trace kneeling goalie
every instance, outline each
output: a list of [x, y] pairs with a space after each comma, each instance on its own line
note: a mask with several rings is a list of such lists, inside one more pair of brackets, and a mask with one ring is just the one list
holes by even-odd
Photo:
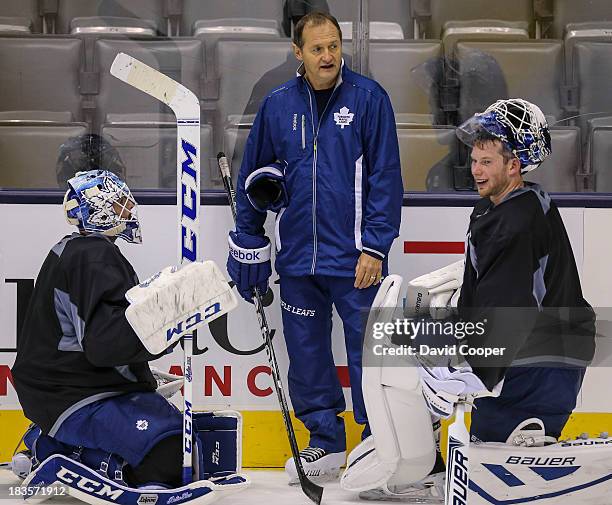
[[[465, 260], [409, 282], [406, 317], [416, 316], [423, 308], [425, 299], [433, 300], [431, 313], [457, 299], [459, 319], [487, 323], [487, 332], [466, 337], [464, 342], [471, 349], [504, 348], [503, 359], [491, 360], [470, 356], [458, 363], [429, 362], [421, 357], [406, 366], [382, 357], [371, 366], [364, 362], [363, 389], [373, 436], [360, 444], [349, 457], [342, 484], [345, 489], [361, 491], [361, 498], [401, 500], [439, 504], [445, 496], [445, 468], [434, 433], [441, 417], [451, 417], [456, 401], [472, 403], [471, 442], [492, 464], [482, 464], [471, 480], [470, 489], [478, 494], [469, 503], [521, 503], [543, 498], [545, 486], [559, 486], [554, 495], [562, 504], [565, 495], [596, 484], [585, 469], [594, 467], [592, 459], [582, 467], [534, 469], [519, 465], [511, 470], [495, 461], [493, 447], [508, 455], [508, 444], [537, 447], [556, 441], [574, 408], [586, 367], [594, 355], [594, 312], [583, 297], [579, 277], [569, 239], [556, 205], [539, 185], [522, 180], [525, 173], [539, 166], [551, 153], [550, 133], [544, 116], [538, 107], [521, 99], [500, 100], [459, 127], [456, 135], [471, 148], [471, 169], [481, 200], [476, 204], [470, 219]], [[390, 276], [380, 288], [370, 319], [394, 320], [393, 310], [398, 304], [401, 276]], [[563, 466], [565, 447], [557, 444], [545, 447], [554, 457], [539, 459]], [[516, 456], [507, 461], [523, 461], [519, 448], [511, 449]], [[538, 477], [522, 476], [524, 470], [542, 474]], [[575, 480], [564, 488], [561, 478]], [[467, 500], [467, 481], [463, 498]]]
[[[26, 416], [35, 423], [24, 437], [29, 450], [14, 459], [13, 469], [25, 478], [24, 487], [47, 486], [57, 482], [68, 486], [69, 493], [87, 502], [151, 503], [154, 495], [157, 504], [182, 502], [201, 503], [212, 501], [216, 491], [243, 488], [249, 481], [235, 473], [239, 466], [239, 419], [235, 417], [216, 418], [211, 414], [193, 414], [194, 475], [192, 484], [182, 485], [182, 414], [165, 398], [180, 389], [182, 381], [172, 380], [156, 392], [160, 375], [154, 376], [147, 363], [165, 353], [180, 337], [180, 330], [167, 332], [188, 314], [195, 314], [192, 322], [214, 319], [237, 305], [226, 279], [212, 262], [192, 263], [180, 269], [167, 268], [139, 286], [135, 271], [114, 242], [119, 237], [131, 243], [142, 243], [136, 202], [125, 182], [105, 169], [77, 173], [69, 182], [63, 206], [69, 223], [77, 226], [79, 231], [61, 239], [50, 251], [40, 271], [19, 340], [16, 360], [12, 370], [16, 390]], [[221, 447], [229, 452], [217, 455], [214, 466], [204, 453], [215, 449], [214, 430], [223, 431]], [[214, 314], [205, 311], [214, 305]]]

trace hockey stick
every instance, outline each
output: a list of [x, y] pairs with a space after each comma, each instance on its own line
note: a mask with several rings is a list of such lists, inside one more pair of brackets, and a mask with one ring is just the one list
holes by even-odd
[[455, 419], [448, 429], [448, 438], [446, 474], [445, 505], [459, 505], [468, 503], [469, 475], [469, 435], [465, 425], [464, 418], [466, 403], [460, 402], [455, 405]]
[[[138, 60], [124, 53], [118, 53], [111, 66], [110, 73], [122, 81], [144, 92], [162, 102], [172, 110], [176, 118], [177, 126], [177, 194], [178, 246], [178, 259], [180, 264], [196, 261], [199, 254], [198, 245], [199, 230], [198, 225], [198, 217], [200, 186], [200, 104], [195, 94], [181, 84]], [[192, 482], [192, 422], [193, 386], [192, 363], [194, 333], [183, 335], [184, 359], [183, 455], [183, 484]], [[179, 155], [182, 151], [185, 160], [179, 162]]]
[[[307, 478], [299, 455], [299, 451], [282, 383], [271, 337], [270, 330], [268, 325], [260, 292], [256, 287], [253, 291], [254, 297], [254, 304], [266, 350], [275, 388], [277, 395], [291, 450], [301, 487], [306, 496], [318, 505], [322, 501], [323, 487], [317, 485]], [[232, 212], [234, 223], [236, 223], [236, 210], [235, 193], [228, 161], [224, 153], [220, 152], [217, 157], [219, 167]]]

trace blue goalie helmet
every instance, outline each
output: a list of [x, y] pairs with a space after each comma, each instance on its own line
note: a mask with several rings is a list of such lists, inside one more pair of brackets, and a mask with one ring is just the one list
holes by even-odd
[[457, 128], [456, 133], [460, 140], [471, 147], [479, 132], [484, 130], [501, 141], [511, 150], [521, 163], [521, 175], [538, 167], [551, 153], [551, 137], [546, 119], [539, 107], [527, 101], [520, 99], [497, 100], [482, 113], [476, 114]]
[[86, 233], [99, 233], [111, 237], [119, 237], [131, 243], [141, 243], [142, 241], [137, 211], [137, 204], [126, 183], [116, 175], [106, 170], [91, 170], [77, 173], [74, 177], [67, 181], [69, 188], [64, 197], [64, 208], [68, 222]]

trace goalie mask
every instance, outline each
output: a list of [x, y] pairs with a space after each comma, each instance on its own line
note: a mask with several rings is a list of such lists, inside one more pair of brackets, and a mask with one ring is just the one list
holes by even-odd
[[538, 167], [551, 153], [551, 140], [548, 125], [544, 115], [538, 106], [521, 99], [510, 99], [506, 100], [499, 100], [490, 106], [482, 113], [476, 114], [457, 128], [457, 137], [471, 148], [478, 133], [485, 131], [500, 140], [518, 159], [521, 165], [521, 174], [524, 174]]
[[64, 208], [68, 223], [78, 226], [80, 230], [90, 233], [99, 233], [111, 237], [119, 237], [131, 243], [142, 243], [139, 220], [137, 214], [137, 204], [126, 183], [113, 173], [105, 170], [91, 170], [84, 172], [79, 172], [72, 178], [68, 180], [68, 189], [64, 198]]

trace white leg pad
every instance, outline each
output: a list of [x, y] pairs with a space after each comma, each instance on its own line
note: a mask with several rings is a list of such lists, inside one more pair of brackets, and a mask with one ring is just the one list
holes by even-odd
[[[400, 474], [402, 483], [416, 482], [428, 474], [435, 462], [435, 443], [430, 415], [421, 393], [418, 373], [414, 365], [382, 356], [376, 366], [364, 366], [362, 373], [362, 389], [372, 435], [356, 447], [349, 456], [346, 470], [341, 479], [341, 485], [345, 490], [362, 491], [385, 485], [396, 474]], [[392, 318], [392, 308], [397, 306], [402, 279], [398, 276], [390, 276], [385, 279], [375, 299], [368, 323], [368, 330], [374, 322]]]

